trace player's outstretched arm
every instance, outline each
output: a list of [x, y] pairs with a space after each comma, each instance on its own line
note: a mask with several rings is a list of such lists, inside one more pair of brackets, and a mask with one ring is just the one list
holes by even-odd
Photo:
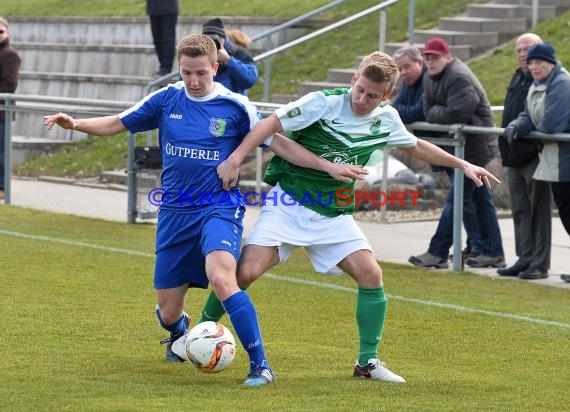
[[446, 152], [437, 146], [419, 138], [415, 147], [411, 148], [403, 148], [407, 153], [414, 157], [428, 162], [435, 165], [457, 168], [463, 169], [465, 175], [476, 183], [478, 188], [484, 184], [490, 188], [490, 180], [501, 183], [495, 176], [485, 169], [458, 158]]
[[85, 119], [76, 119], [69, 115], [61, 112], [56, 114], [43, 117], [44, 123], [48, 130], [51, 130], [55, 124], [63, 128], [75, 130], [93, 135], [113, 135], [123, 131], [127, 130], [117, 115], [116, 115]]
[[241, 143], [228, 158], [217, 166], [217, 173], [222, 181], [224, 190], [228, 190], [237, 184], [239, 173], [239, 168], [246, 156], [257, 147], [263, 143], [269, 136], [282, 131], [281, 123], [275, 115], [271, 115], [257, 123], [251, 131], [246, 136]]
[[278, 133], [275, 133], [269, 148], [277, 155], [287, 161], [298, 166], [323, 171], [329, 174], [335, 179], [349, 183], [354, 179], [363, 180], [368, 171], [359, 165], [343, 164], [339, 164], [328, 161], [318, 156], [301, 145], [294, 141]]

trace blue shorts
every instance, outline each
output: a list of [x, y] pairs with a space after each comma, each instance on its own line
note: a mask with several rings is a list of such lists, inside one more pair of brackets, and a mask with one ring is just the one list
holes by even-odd
[[243, 228], [242, 224], [245, 208], [241, 206], [236, 208], [205, 208], [195, 211], [178, 211], [161, 209], [158, 216], [156, 246], [156, 257], [154, 277], [154, 287], [157, 289], [178, 287], [188, 283], [190, 287], [208, 288], [208, 282], [205, 270], [205, 257], [214, 250], [225, 250], [231, 253], [237, 261], [239, 260]]

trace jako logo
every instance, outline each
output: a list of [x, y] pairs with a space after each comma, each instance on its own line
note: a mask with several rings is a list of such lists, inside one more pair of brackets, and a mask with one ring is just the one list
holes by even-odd
[[180, 119], [178, 120], [182, 119], [182, 115], [180, 114], [171, 113], [169, 117], [172, 119]]

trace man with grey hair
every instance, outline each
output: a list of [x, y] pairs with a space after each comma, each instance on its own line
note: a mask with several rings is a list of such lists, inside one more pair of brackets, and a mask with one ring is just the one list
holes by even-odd
[[[538, 154], [539, 142], [523, 139], [519, 139], [509, 142], [506, 136], [499, 136], [499, 146], [503, 166], [508, 167], [507, 171], [515, 238], [515, 249], [518, 259], [512, 266], [496, 270], [500, 276], [520, 276], [524, 278], [530, 273], [539, 272], [543, 274], [549, 270], [551, 253], [551, 190], [548, 182], [532, 179], [539, 160]], [[516, 70], [507, 89], [504, 104], [502, 127], [506, 127], [524, 111], [528, 91], [533, 82], [533, 78], [528, 68], [527, 57], [530, 46], [543, 43], [542, 39], [534, 33], [525, 33], [517, 38], [515, 45], [515, 53], [519, 67]]]
[[418, 121], [424, 121], [423, 106], [422, 100], [423, 96], [423, 78], [426, 71], [421, 52], [419, 49], [413, 46], [406, 46], [396, 51], [393, 55], [393, 57], [398, 67], [400, 76], [402, 82], [400, 90], [395, 101], [391, 104], [398, 112], [404, 124], [408, 124]]
[[[14, 93], [18, 83], [21, 60], [16, 50], [10, 44], [10, 35], [9, 24], [7, 20], [0, 16], [0, 93]], [[5, 137], [5, 122], [12, 119], [5, 119], [5, 112], [0, 110], [0, 199], [4, 199], [4, 155], [5, 145], [4, 141]], [[2, 100], [0, 104], [4, 103]]]
[[[452, 56], [448, 43], [443, 38], [432, 38], [425, 43], [423, 52], [427, 73], [424, 84], [423, 108], [426, 121], [439, 124], [466, 124], [484, 127], [493, 127], [494, 123], [489, 102], [482, 85], [466, 64]], [[464, 263], [472, 267], [506, 267], [501, 234], [491, 192], [487, 187], [478, 188], [468, 179], [464, 179], [463, 204], [464, 211], [463, 220], [468, 237], [469, 257]], [[436, 231], [432, 238], [427, 252], [417, 256], [411, 256], [408, 261], [416, 266], [425, 267], [447, 268], [449, 250], [453, 243], [453, 210], [455, 181], [451, 181], [448, 193]], [[465, 160], [483, 167], [494, 158], [492, 140], [497, 138], [487, 135], [468, 134], [465, 140]]]

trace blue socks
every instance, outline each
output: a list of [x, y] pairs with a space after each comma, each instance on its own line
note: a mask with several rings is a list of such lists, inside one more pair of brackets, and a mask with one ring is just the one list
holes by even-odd
[[170, 332], [171, 336], [182, 336], [188, 330], [187, 323], [188, 316], [184, 312], [181, 316], [174, 324], [168, 325], [164, 322], [160, 314], [160, 311], [158, 305], [156, 305], [155, 311], [161, 327]]
[[245, 291], [239, 291], [224, 301], [222, 303], [231, 321], [235, 331], [244, 348], [248, 353], [250, 359], [250, 363], [258, 366], [267, 365], [259, 325], [255, 308], [251, 300]]

